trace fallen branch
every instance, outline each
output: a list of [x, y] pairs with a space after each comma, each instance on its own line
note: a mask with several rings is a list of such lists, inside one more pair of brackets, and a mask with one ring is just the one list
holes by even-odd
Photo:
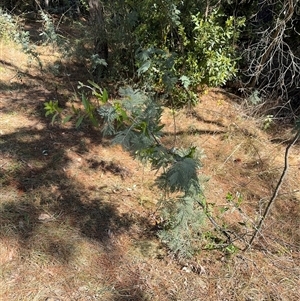
[[298, 131], [293, 139], [289, 144], [286, 149], [284, 159], [285, 165], [284, 163], [284, 168], [282, 172], [281, 176], [277, 184], [273, 194], [267, 206], [263, 215], [262, 216], [258, 225], [255, 229], [255, 231], [248, 244], [243, 251], [247, 251], [252, 246], [253, 242], [256, 238], [261, 229], [264, 222], [269, 213], [271, 207], [278, 195], [278, 193], [280, 189], [284, 179], [287, 173], [288, 167], [288, 157], [290, 148], [295, 144], [298, 139], [300, 135], [300, 132]]

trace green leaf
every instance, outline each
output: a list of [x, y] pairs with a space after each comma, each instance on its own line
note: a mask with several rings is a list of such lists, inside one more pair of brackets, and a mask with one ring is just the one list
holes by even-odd
[[189, 158], [183, 158], [175, 153], [174, 157], [176, 161], [169, 169], [158, 178], [158, 183], [160, 187], [166, 184], [170, 189], [171, 192], [180, 191], [184, 191], [186, 192], [190, 190], [193, 185], [197, 190], [199, 189], [198, 185], [198, 181], [197, 170], [199, 168], [199, 164], [196, 160]]
[[188, 88], [191, 82], [189, 78], [186, 76], [184, 75], [180, 77], [180, 79], [185, 89], [189, 89]]
[[93, 126], [98, 127], [99, 123], [98, 125], [98, 120], [96, 119], [94, 115], [91, 115], [89, 116], [91, 121], [93, 125]]
[[98, 98], [98, 99], [102, 101], [102, 94], [101, 94], [97, 92], [95, 91], [97, 90], [93, 90], [92, 94]]
[[94, 82], [90, 80], [88, 80], [88, 83], [92, 85], [92, 86], [100, 91], [102, 91], [102, 90], [99, 85]]
[[222, 207], [218, 210], [220, 210], [220, 213], [224, 213], [229, 210], [229, 207]]
[[238, 248], [232, 244], [230, 244], [230, 245], [225, 248], [227, 249], [225, 249], [228, 253], [233, 254], [238, 251]]
[[103, 92], [102, 97], [102, 101], [103, 103], [107, 103], [109, 96], [108, 98], [108, 93], [106, 89], [104, 89]]
[[55, 113], [52, 118], [51, 123], [53, 125], [57, 116], [58, 116], [58, 113]]
[[81, 124], [84, 118], [84, 116], [80, 116], [77, 121], [75, 127], [78, 128]]
[[137, 70], [138, 74], [138, 76], [139, 76], [147, 71], [149, 70], [147, 69], [149, 69], [151, 65], [151, 61], [149, 60], [147, 60], [147, 61], [143, 63], [141, 67]]
[[229, 202], [232, 202], [233, 200], [233, 196], [229, 191], [226, 196], [226, 200]]
[[75, 105], [72, 105], [72, 109], [74, 113], [74, 114], [78, 114], [79, 113], [79, 109], [77, 109], [73, 106]]
[[65, 123], [69, 122], [72, 117], [74, 116], [72, 115], [68, 115], [63, 119], [63, 123]]
[[82, 102], [86, 111], [88, 110], [89, 104], [89, 103], [85, 95], [83, 93], [82, 95]]

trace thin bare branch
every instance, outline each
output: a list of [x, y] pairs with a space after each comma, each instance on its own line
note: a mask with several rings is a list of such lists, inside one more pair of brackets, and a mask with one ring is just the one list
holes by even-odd
[[252, 246], [253, 242], [256, 238], [262, 227], [264, 222], [268, 215], [270, 211], [272, 205], [275, 201], [278, 195], [278, 193], [282, 185], [284, 179], [287, 173], [289, 165], [288, 164], [288, 159], [290, 148], [295, 144], [298, 139], [300, 135], [300, 134], [299, 130], [296, 135], [295, 135], [293, 139], [287, 147], [285, 152], [284, 161], [284, 168], [282, 172], [281, 176], [277, 184], [273, 194], [270, 200], [269, 201], [264, 213], [260, 219], [260, 221], [258, 225], [255, 230], [253, 235], [244, 251], [247, 251]]
[[[297, 89], [300, 85], [300, 58], [294, 54], [290, 46], [286, 41], [287, 31], [293, 29], [293, 18], [299, 4], [299, 0], [283, 0], [275, 2], [281, 9], [277, 14], [273, 10], [274, 21], [271, 27], [260, 31], [256, 30], [256, 34], [260, 37], [257, 42], [251, 44], [244, 50], [244, 55], [249, 64], [247, 69], [244, 73], [249, 79], [247, 86], [251, 88], [257, 87], [261, 97], [266, 96], [270, 96], [271, 91], [275, 95], [285, 100], [289, 98], [289, 91]], [[261, 5], [267, 5], [267, 1], [262, 1]]]

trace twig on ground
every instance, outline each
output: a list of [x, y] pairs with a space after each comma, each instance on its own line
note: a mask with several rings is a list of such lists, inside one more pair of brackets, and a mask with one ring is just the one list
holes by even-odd
[[252, 245], [253, 242], [256, 238], [261, 229], [264, 222], [269, 213], [271, 206], [274, 202], [278, 195], [278, 193], [280, 189], [284, 179], [287, 173], [288, 167], [288, 157], [290, 148], [295, 144], [298, 139], [300, 135], [300, 132], [298, 131], [291, 142], [289, 144], [286, 149], [284, 159], [285, 164], [280, 178], [277, 184], [273, 194], [266, 208], [264, 213], [260, 219], [260, 221], [258, 225], [255, 230], [254, 234], [250, 240], [248, 246], [242, 251], [247, 251]]

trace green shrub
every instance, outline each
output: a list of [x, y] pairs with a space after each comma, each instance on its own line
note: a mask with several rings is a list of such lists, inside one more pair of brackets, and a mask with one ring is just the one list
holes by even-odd
[[22, 51], [29, 56], [30, 59], [35, 59], [38, 63], [41, 69], [43, 67], [39, 58], [39, 54], [37, 53], [35, 45], [31, 43], [30, 39], [30, 35], [28, 31], [22, 30], [17, 19], [14, 18], [9, 14], [5, 12], [0, 8], [0, 39], [6, 41], [11, 41], [21, 46]]
[[162, 48], [151, 47], [138, 49], [136, 57], [138, 72], [147, 86], [154, 87], [155, 92], [164, 93], [166, 97], [171, 98], [172, 102], [175, 107], [180, 107], [188, 103], [192, 103], [197, 102], [196, 93], [204, 87], [213, 87], [225, 84], [230, 79], [236, 75], [237, 70], [236, 63], [238, 59], [237, 57], [235, 44], [238, 38], [240, 29], [244, 23], [244, 19], [235, 19], [232, 17], [224, 18], [224, 15], [217, 12], [213, 12], [206, 18], [200, 13], [190, 16], [190, 21], [187, 25], [180, 22], [180, 11], [176, 10], [177, 15], [170, 19], [172, 26], [176, 28], [176, 38], [164, 38], [165, 43], [158, 43], [156, 35], [153, 36], [153, 44]]
[[237, 70], [236, 65], [237, 60], [236, 51], [236, 44], [239, 34], [239, 30], [244, 24], [245, 19], [234, 19], [234, 17], [228, 17], [225, 22], [223, 21], [224, 15], [217, 12], [213, 12], [206, 19], [199, 13], [191, 17], [194, 24], [194, 37], [187, 42], [187, 69], [189, 69], [196, 83], [209, 86], [217, 86], [225, 84], [227, 80], [229, 80], [236, 75]]

